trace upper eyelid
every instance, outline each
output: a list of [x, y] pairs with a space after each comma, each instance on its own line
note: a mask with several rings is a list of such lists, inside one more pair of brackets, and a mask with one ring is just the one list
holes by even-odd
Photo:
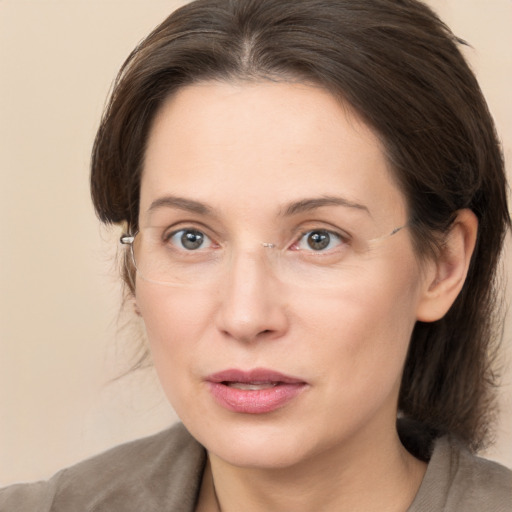
[[310, 229], [307, 229], [300, 232], [299, 231], [299, 236], [302, 237], [305, 235], [309, 233], [316, 232], [324, 232], [333, 235], [342, 239], [348, 238], [348, 236], [337, 230], [325, 228], [314, 228]]
[[312, 227], [303, 228], [298, 230], [295, 236], [298, 237], [302, 237], [306, 234], [315, 231], [323, 231], [334, 235], [345, 241], [352, 239], [352, 235], [350, 235], [347, 231], [336, 227], [314, 226]]
[[215, 242], [219, 243], [220, 235], [216, 231], [202, 223], [197, 221], [180, 221], [165, 227], [162, 231], [162, 235], [166, 237], [170, 237], [181, 231], [194, 230], [199, 231]]
[[329, 235], [333, 235], [343, 244], [347, 244], [349, 240], [349, 237], [345, 236], [342, 234], [336, 231], [327, 229], [308, 229], [303, 232], [300, 236], [295, 238], [295, 240], [292, 244], [292, 245], [297, 243], [303, 240], [304, 236], [315, 231], [328, 233]]
[[[307, 221], [296, 226], [288, 231], [288, 235], [281, 235], [281, 244], [285, 247], [296, 242], [306, 234], [315, 231], [324, 231], [329, 233], [338, 237], [343, 241], [349, 241], [354, 237], [346, 230], [325, 221], [319, 220], [317, 221]], [[222, 244], [229, 238], [218, 230], [200, 221], [193, 219], [188, 219], [175, 222], [161, 228], [162, 238], [168, 238], [181, 231], [192, 230], [196, 230], [203, 233], [215, 243]]]

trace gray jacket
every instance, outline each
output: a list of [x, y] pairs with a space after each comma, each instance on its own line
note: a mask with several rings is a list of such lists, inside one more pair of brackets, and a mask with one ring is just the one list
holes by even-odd
[[[58, 473], [48, 481], [10, 486], [0, 491], [0, 512], [193, 512], [199, 489], [206, 458], [205, 449], [195, 441], [180, 423], [170, 429], [156, 435], [119, 446]], [[473, 456], [455, 441], [447, 436], [436, 441], [426, 474], [416, 497], [408, 512], [512, 512], [512, 472], [500, 465]]]

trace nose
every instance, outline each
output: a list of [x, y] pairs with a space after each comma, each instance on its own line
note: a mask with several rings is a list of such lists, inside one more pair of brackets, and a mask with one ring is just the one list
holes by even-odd
[[219, 294], [221, 299], [217, 317], [217, 327], [223, 334], [235, 340], [247, 343], [265, 339], [276, 339], [282, 336], [287, 330], [289, 321], [284, 289], [274, 274], [263, 254], [247, 254], [236, 257], [231, 263], [230, 268], [220, 286]]

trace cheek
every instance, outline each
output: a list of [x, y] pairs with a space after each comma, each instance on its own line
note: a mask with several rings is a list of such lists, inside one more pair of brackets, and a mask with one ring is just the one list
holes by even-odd
[[210, 316], [211, 305], [207, 294], [203, 292], [169, 287], [149, 283], [139, 280], [136, 289], [136, 305], [145, 323], [149, 338], [150, 344], [176, 344], [192, 337], [196, 331], [201, 330]]
[[137, 305], [145, 325], [146, 330], [154, 365], [165, 391], [169, 396], [172, 392], [173, 385], [191, 367], [190, 363], [201, 349], [205, 331], [211, 323], [211, 305], [208, 300], [208, 294], [181, 290], [174, 290], [164, 287], [140, 281], [137, 285], [136, 297]]
[[335, 294], [308, 300], [301, 297], [297, 316], [302, 331], [309, 330], [310, 336], [313, 340], [311, 358], [321, 359], [320, 364], [326, 368], [325, 375], [329, 375], [333, 382], [342, 380], [344, 389], [353, 388], [353, 391], [368, 389], [386, 382], [388, 386], [393, 385], [400, 378], [410, 339], [416, 320], [415, 312], [419, 294], [419, 281], [415, 266], [410, 264], [397, 269], [382, 269], [378, 272], [365, 274], [360, 273], [353, 282], [348, 282]]

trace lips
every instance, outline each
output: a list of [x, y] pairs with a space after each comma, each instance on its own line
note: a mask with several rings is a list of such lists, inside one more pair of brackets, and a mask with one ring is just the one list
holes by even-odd
[[230, 369], [210, 375], [206, 379], [213, 397], [220, 406], [237, 413], [254, 414], [262, 414], [271, 412], [285, 406], [304, 390], [308, 386], [305, 381], [270, 370], [264, 369], [255, 369], [247, 372], [235, 369]]

